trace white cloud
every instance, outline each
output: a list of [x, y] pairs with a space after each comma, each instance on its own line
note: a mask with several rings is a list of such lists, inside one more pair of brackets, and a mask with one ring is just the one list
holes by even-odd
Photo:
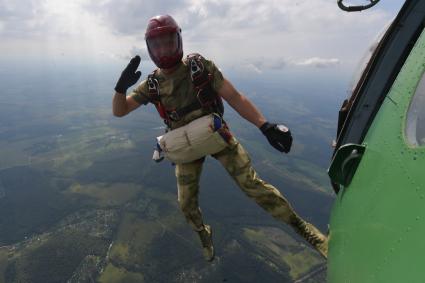
[[353, 65], [359, 60], [371, 41], [393, 15], [379, 8], [359, 13], [350, 14], [340, 11], [334, 1], [326, 0], [304, 1], [294, 0], [159, 0], [150, 2], [137, 0], [77, 0], [73, 1], [57, 0], [22, 0], [18, 2], [11, 0], [0, 0], [0, 18], [4, 28], [0, 30], [2, 44], [0, 51], [6, 49], [11, 52], [22, 47], [12, 43], [12, 38], [18, 38], [27, 42], [26, 46], [38, 45], [43, 46], [40, 42], [46, 42], [50, 50], [71, 50], [75, 53], [86, 52], [111, 56], [118, 59], [126, 59], [138, 51], [144, 59], [149, 60], [145, 47], [144, 34], [148, 19], [154, 15], [168, 13], [172, 15], [182, 27], [185, 53], [198, 52], [215, 61], [218, 66], [229, 67], [246, 68], [258, 73], [268, 69], [279, 70], [289, 66], [312, 67], [327, 67]]
[[102, 53], [108, 57], [115, 59], [124, 60], [129, 60], [136, 55], [138, 55], [140, 56], [142, 61], [149, 61], [150, 59], [148, 52], [146, 48], [142, 48], [135, 46], [133, 46], [127, 53], [123, 54], [119, 54], [104, 52]]
[[[232, 62], [236, 65], [248, 66], [242, 63], [251, 58], [251, 61], [265, 61], [267, 66], [259, 66], [256, 62], [251, 63], [257, 68], [256, 72], [265, 68], [282, 69], [286, 66], [291, 65], [319, 67], [331, 67], [340, 64], [345, 68], [349, 65], [353, 67], [367, 49], [370, 42], [392, 16], [383, 10], [375, 9], [361, 13], [352, 14], [344, 13], [338, 9], [335, 2], [326, 0], [305, 1], [281, 0], [252, 1], [248, 0], [210, 1], [192, 0], [187, 2], [190, 8], [175, 13], [182, 26], [185, 45], [190, 52], [197, 51], [217, 60], [220, 65]], [[338, 58], [339, 64], [335, 60], [327, 61], [310, 59], [315, 58]], [[308, 58], [295, 60], [291, 58]]]
[[315, 67], [322, 68], [332, 67], [340, 64], [340, 60], [336, 58], [331, 58], [329, 59], [316, 57], [312, 57], [295, 63], [295, 65], [302, 66], [311, 66]]
[[247, 64], [242, 65], [242, 68], [248, 71], [248, 72], [252, 72], [258, 74], [262, 74], [263, 72], [263, 71], [261, 67], [255, 64], [251, 63], [247, 63]]
[[130, 35], [138, 38], [139, 40], [143, 38], [146, 25], [149, 18], [159, 14], [172, 14], [185, 6], [184, 1], [180, 0], [158, 0], [154, 1], [126, 0], [106, 0], [102, 1], [94, 0], [87, 0], [83, 7], [87, 11], [92, 14], [99, 16], [103, 20], [103, 24], [109, 26], [112, 32], [118, 35]]
[[273, 58], [273, 60], [268, 60], [264, 58], [254, 59], [245, 62], [241, 67], [246, 71], [258, 74], [262, 74], [264, 72], [268, 70], [284, 70], [285, 68], [290, 69], [295, 67], [312, 68], [330, 68], [335, 67], [341, 64], [340, 60], [336, 58], [325, 58], [315, 57], [304, 59], [297, 59], [285, 58], [282, 57], [278, 58]]
[[0, 34], [2, 37], [7, 36], [21, 36], [28, 35], [31, 33], [36, 34], [39, 30], [43, 29], [43, 25], [44, 11], [43, 7], [39, 6], [36, 0], [24, 0], [20, 1], [4, 0], [0, 0], [0, 17], [2, 24], [2, 29], [0, 30]]
[[135, 55], [139, 55], [140, 56], [142, 61], [149, 61], [150, 59], [148, 52], [146, 47], [141, 48], [136, 46], [133, 46], [130, 51], [129, 54], [129, 56], [125, 59], [128, 59], [135, 56]]

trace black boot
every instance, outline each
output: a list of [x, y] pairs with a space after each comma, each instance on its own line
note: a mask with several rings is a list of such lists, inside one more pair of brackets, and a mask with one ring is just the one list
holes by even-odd
[[210, 226], [208, 225], [204, 225], [204, 229], [198, 232], [203, 248], [203, 250], [204, 258], [208, 261], [212, 261], [214, 258], [214, 251], [212, 239], [212, 231]]

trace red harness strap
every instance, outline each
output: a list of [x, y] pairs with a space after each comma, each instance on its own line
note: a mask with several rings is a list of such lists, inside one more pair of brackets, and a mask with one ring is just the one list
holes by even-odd
[[160, 96], [159, 83], [155, 76], [156, 71], [152, 72], [154, 73], [149, 74], [147, 80], [148, 90], [148, 94], [152, 103], [154, 104], [160, 116], [164, 121], [168, 126], [170, 122], [170, 119], [167, 114], [167, 112], [164, 106], [161, 102]]

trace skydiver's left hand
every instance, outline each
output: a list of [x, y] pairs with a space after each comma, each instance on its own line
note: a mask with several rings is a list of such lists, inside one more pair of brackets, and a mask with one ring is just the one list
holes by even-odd
[[267, 138], [270, 144], [275, 148], [281, 152], [289, 153], [292, 143], [293, 139], [290, 131], [289, 128], [281, 124], [277, 124], [266, 122], [259, 128], [262, 132]]

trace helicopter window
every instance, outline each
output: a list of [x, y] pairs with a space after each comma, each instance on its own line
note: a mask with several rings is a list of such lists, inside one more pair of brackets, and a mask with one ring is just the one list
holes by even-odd
[[408, 111], [407, 118], [406, 133], [407, 139], [409, 143], [415, 146], [421, 146], [425, 145], [425, 74], [424, 74], [416, 90], [416, 92], [412, 100]]
[[388, 21], [384, 27], [375, 37], [369, 47], [365, 52], [361, 59], [359, 61], [356, 68], [350, 83], [350, 88], [348, 92], [349, 95], [351, 95], [359, 81], [369, 62], [372, 56], [391, 24], [394, 20], [394, 17], [392, 20]]

